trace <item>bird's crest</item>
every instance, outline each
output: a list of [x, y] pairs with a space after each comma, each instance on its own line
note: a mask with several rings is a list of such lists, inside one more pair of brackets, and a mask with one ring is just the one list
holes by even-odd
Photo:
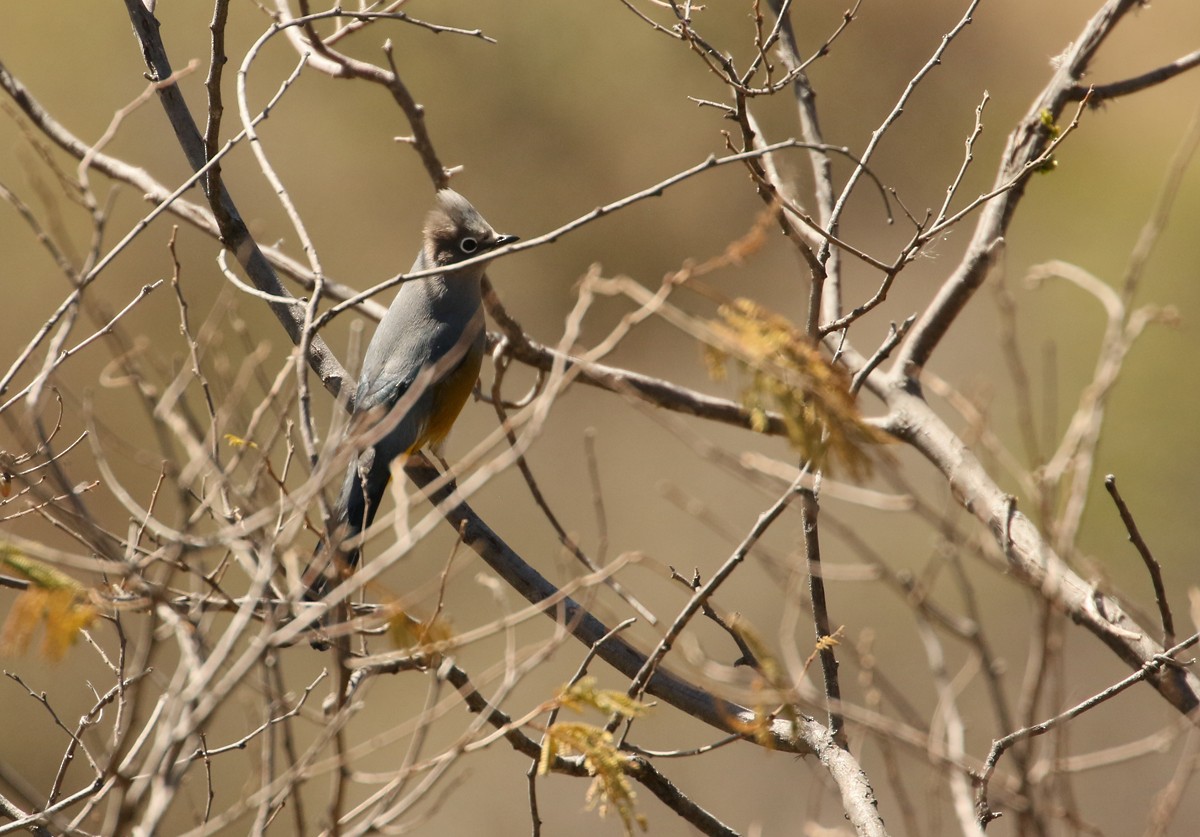
[[484, 235], [492, 232], [491, 228], [475, 208], [460, 194], [450, 189], [440, 189], [437, 194], [435, 206], [427, 217], [424, 232], [427, 238], [443, 240], [453, 239], [465, 233]]

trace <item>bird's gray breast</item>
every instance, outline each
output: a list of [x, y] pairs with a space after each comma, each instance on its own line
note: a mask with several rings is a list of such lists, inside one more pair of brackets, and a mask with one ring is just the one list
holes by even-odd
[[[368, 345], [355, 404], [355, 412], [395, 402], [423, 369], [432, 365], [460, 346], [464, 336], [473, 343], [483, 340], [481, 295], [479, 277], [457, 274], [410, 281], [402, 285]], [[419, 258], [413, 269], [422, 269], [423, 260]]]

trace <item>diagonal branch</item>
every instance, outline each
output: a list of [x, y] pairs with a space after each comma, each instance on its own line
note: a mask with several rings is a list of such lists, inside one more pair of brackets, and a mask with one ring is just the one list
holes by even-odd
[[[883, 837], [887, 832], [877, 810], [875, 794], [864, 771], [852, 755], [837, 744], [831, 731], [811, 718], [802, 717], [796, 722], [772, 719], [768, 730], [772, 747], [789, 752], [815, 755], [836, 783], [841, 794], [843, 808], [859, 836]], [[430, 500], [443, 510], [448, 521], [461, 533], [462, 542], [477, 552], [508, 585], [533, 603], [556, 595], [558, 590], [524, 561], [464, 503], [455, 499], [453, 486], [449, 486], [433, 466], [420, 457], [412, 457], [404, 468], [412, 481], [430, 493]], [[762, 720], [752, 711], [707, 692], [659, 667], [647, 678], [645, 691], [713, 727], [749, 737]], [[547, 616], [557, 619], [583, 643], [597, 648], [596, 655], [629, 678], [636, 678], [640, 671], [647, 670], [648, 657], [617, 636], [608, 636], [611, 630], [572, 600], [566, 597], [557, 608], [546, 611]]]
[[[405, 466], [405, 472], [416, 485], [429, 493], [430, 502], [443, 509], [446, 519], [461, 534], [462, 542], [473, 550], [514, 590], [534, 604], [558, 595], [558, 589], [530, 566], [463, 501], [455, 501], [455, 490], [429, 462], [421, 457], [412, 457]], [[646, 691], [705, 723], [729, 732], [744, 733], [758, 723], [758, 716], [753, 711], [718, 697], [662, 669], [658, 669], [647, 680]], [[582, 642], [591, 646], [611, 630], [569, 597], [556, 607], [546, 610], [546, 615], [559, 621]], [[619, 636], [612, 636], [598, 646], [597, 656], [629, 678], [636, 677], [648, 658]], [[789, 720], [773, 720], [770, 727], [773, 746], [783, 751], [804, 753], [809, 751], [808, 741], [821, 727], [814, 722], [801, 726], [798, 739]]]
[[1017, 126], [1011, 133], [995, 181], [996, 190], [1017, 179], [1013, 186], [1001, 192], [984, 208], [962, 259], [917, 321], [897, 358], [896, 367], [902, 373], [916, 378], [953, 323], [984, 281], [995, 258], [1017, 207], [1036, 168], [1030, 168], [1054, 139], [1052, 127], [1061, 117], [1065, 108], [1074, 100], [1073, 91], [1088, 69], [1095, 54], [1119, 21], [1129, 12], [1143, 4], [1137, 0], [1109, 0], [1087, 24], [1063, 57], [1056, 72]]
[[[223, 244], [233, 253], [257, 288], [276, 297], [291, 297], [250, 233], [224, 185], [218, 183], [218, 193], [208, 195], [209, 203], [217, 220]], [[208, 164], [204, 140], [176, 84], [159, 88], [159, 97], [178, 141], [192, 169], [199, 172]], [[159, 24], [151, 12], [138, 0], [124, 0], [151, 79], [165, 79], [171, 75], [170, 63], [159, 33]], [[306, 359], [326, 389], [336, 396], [348, 379], [347, 373], [320, 336], [313, 334]], [[269, 306], [295, 345], [301, 344], [305, 329], [305, 315], [297, 306], [270, 301]]]
[[[1100, 639], [1130, 667], [1140, 668], [1163, 653], [1163, 646], [1154, 641], [1133, 619], [1124, 613], [1117, 599], [1101, 593], [1064, 563], [1031, 520], [1015, 508], [1015, 499], [1001, 490], [967, 446], [921, 397], [898, 386], [887, 393], [889, 413], [887, 429], [929, 459], [953, 486], [961, 504], [985, 525], [1000, 545], [1011, 575], [1030, 587]], [[1172, 706], [1200, 726], [1200, 680], [1192, 672], [1170, 665], [1150, 671], [1145, 678]]]
[[1073, 99], [1082, 100], [1091, 89], [1091, 101], [1095, 107], [1104, 101], [1136, 93], [1159, 84], [1200, 65], [1200, 50], [1196, 50], [1174, 61], [1137, 76], [1115, 82], [1088, 87], [1084, 85], [1075, 85], [1070, 92]]
[[[20, 110], [42, 134], [76, 160], [89, 159], [89, 167], [118, 182], [132, 186], [149, 202], [158, 207], [166, 205], [165, 210], [209, 236], [220, 239], [221, 232], [210, 210], [182, 198], [179, 189], [172, 190], [152, 177], [145, 170], [96, 149], [69, 131], [51, 115], [18, 79], [0, 61], [0, 88], [9, 95]], [[274, 246], [259, 246], [264, 255], [279, 273], [295, 281], [308, 291], [314, 287], [315, 277], [304, 265]], [[326, 280], [325, 295], [342, 301], [357, 293], [354, 289]], [[378, 303], [368, 300], [360, 303], [360, 311], [377, 320], [381, 317], [384, 309]], [[227, 146], [239, 141], [245, 135], [238, 135]]]

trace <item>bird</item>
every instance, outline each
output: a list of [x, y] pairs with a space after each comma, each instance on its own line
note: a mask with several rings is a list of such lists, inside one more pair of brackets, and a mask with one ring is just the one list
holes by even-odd
[[[331, 551], [322, 542], [303, 577], [305, 601], [320, 601], [332, 584], [354, 570], [360, 559], [360, 546], [339, 547], [371, 525], [389, 483], [392, 461], [443, 441], [464, 406], [478, 378], [486, 345], [481, 284], [488, 260], [480, 260], [456, 270], [403, 282], [368, 344], [346, 434], [347, 441], [370, 440], [352, 458], [335, 504], [331, 508]], [[409, 273], [455, 265], [519, 240], [517, 235], [499, 234], [465, 198], [447, 187], [439, 190], [424, 225], [422, 247]]]

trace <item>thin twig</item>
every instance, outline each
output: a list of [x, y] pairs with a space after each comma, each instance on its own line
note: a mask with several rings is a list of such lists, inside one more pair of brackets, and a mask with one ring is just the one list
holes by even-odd
[[[927, 61], [909, 81], [892, 109], [872, 135], [860, 158], [860, 162], [845, 184], [833, 208], [828, 224], [830, 229], [834, 228], [843, 212], [853, 190], [878, 146], [890, 128], [904, 111], [906, 104], [925, 77], [936, 67], [942, 63], [942, 56], [951, 43], [973, 19], [974, 10], [978, 7], [980, 0], [972, 0], [960, 19], [950, 31], [943, 35], [937, 47]], [[828, 243], [825, 243], [819, 256], [823, 260], [827, 257]]]
[[1186, 639], [1145, 662], [1139, 669], [1120, 681], [1056, 716], [1040, 723], [1025, 727], [994, 741], [980, 774], [976, 805], [979, 824], [984, 827], [1001, 815], [991, 810], [987, 797], [989, 782], [1003, 753], [1016, 743], [1026, 738], [1043, 734], [1103, 703], [1129, 688], [1166, 668], [1181, 665], [1173, 656], [1200, 642], [1200, 633], [1195, 633]]
[[[222, 241], [237, 257], [251, 279], [260, 289], [277, 296], [289, 295], [250, 233], [226, 188], [222, 185], [220, 191], [207, 196], [221, 231]], [[309, 334], [310, 349], [303, 358], [317, 374], [324, 387], [336, 395], [345, 382], [346, 372], [320, 336], [305, 329], [306, 316], [298, 315], [290, 305], [271, 304], [270, 308], [294, 344], [299, 345]], [[169, 85], [158, 89], [160, 99], [190, 166], [197, 173], [213, 162], [207, 159], [203, 139], [177, 85]], [[148, 8], [139, 0], [125, 0], [125, 5], [152, 79], [157, 80], [171, 77], [170, 62], [160, 36], [158, 22]], [[290, 81], [279, 90], [281, 96]]]
[[685, 627], [718, 588], [742, 562], [757, 542], [803, 489], [801, 480], [797, 478], [770, 508], [761, 514], [750, 531], [732, 554], [702, 587], [697, 590], [670, 626], [653, 651], [646, 659], [626, 690], [631, 697], [639, 697], [644, 693], [655, 674], [659, 665]]
[[[698, 175], [720, 167], [767, 155], [784, 149], [795, 148], [813, 149], [815, 144], [789, 139], [750, 150], [719, 157], [715, 154], [709, 155], [706, 159], [651, 186], [594, 209], [546, 233], [495, 249], [476, 257], [459, 261], [453, 265], [434, 268], [393, 276], [330, 308], [315, 322], [315, 328], [319, 330], [340, 313], [375, 295], [409, 281], [440, 275], [476, 264], [490, 262], [498, 258], [555, 242], [563, 236], [595, 221], [648, 199], [661, 196], [669, 188]], [[849, 150], [841, 146], [821, 145], [822, 150], [850, 155]]]
[[[495, 372], [492, 389], [491, 401], [498, 419], [516, 459], [517, 466], [535, 503], [557, 536], [561, 545], [593, 574], [601, 569], [582, 549], [564, 528], [551, 508], [535, 477], [526, 457], [519, 449], [517, 437], [508, 419], [502, 395], [502, 384], [508, 359], [506, 355], [495, 356]], [[613, 578], [606, 578], [605, 583], [632, 608], [652, 625], [657, 624], [657, 617], [621, 584]]]
[[891, 351], [897, 346], [907, 333], [917, 316], [913, 313], [898, 326], [893, 322], [889, 324], [889, 330], [888, 334], [877, 350], [855, 374], [849, 389], [851, 395], [857, 395], [862, 386], [875, 368], [890, 356]]
[[1200, 49], [1181, 57], [1169, 63], [1137, 76], [1115, 82], [1087, 86], [1075, 85], [1069, 91], [1069, 95], [1073, 98], [1081, 100], [1087, 95], [1089, 89], [1093, 91], [1093, 107], [1107, 100], [1133, 94], [1158, 85], [1180, 74], [1200, 65]]
[[1175, 634], [1173, 619], [1163, 580], [1161, 566], [1153, 555], [1141, 534], [1129, 509], [1118, 489], [1115, 476], [1110, 474], [1105, 477], [1104, 486], [1112, 498], [1128, 534], [1129, 541], [1134, 545], [1145, 564], [1151, 579], [1163, 629], [1163, 646], [1168, 647], [1174, 644]]
[[844, 718], [840, 712], [841, 694], [838, 678], [838, 663], [832, 647], [835, 642], [829, 616], [821, 564], [818, 524], [819, 506], [815, 490], [801, 486], [798, 491], [799, 497], [799, 507], [809, 581], [809, 592], [812, 606], [818, 653], [820, 658], [829, 715], [829, 728], [835, 742], [844, 749], [849, 749]]
[[19, 830], [26, 830], [36, 826], [40, 827], [40, 823], [49, 821], [49, 816], [66, 809], [85, 800], [102, 789], [104, 782], [102, 778], [98, 778], [71, 795], [64, 798], [56, 804], [50, 805], [40, 811], [29, 814], [0, 827], [0, 835], [9, 834]]

